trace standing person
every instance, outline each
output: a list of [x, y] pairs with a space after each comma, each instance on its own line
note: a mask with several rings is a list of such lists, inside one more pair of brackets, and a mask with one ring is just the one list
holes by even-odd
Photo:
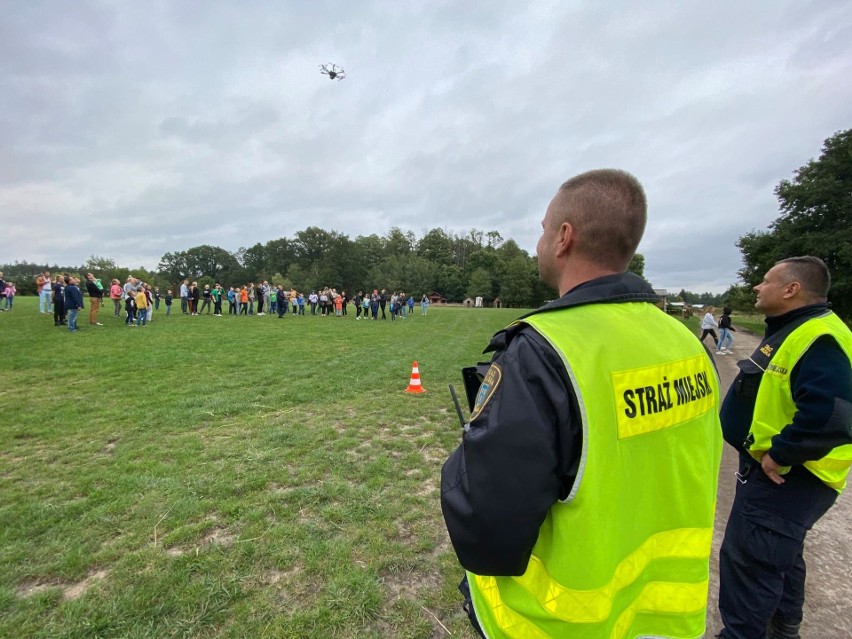
[[189, 291], [190, 293], [189, 281], [185, 279], [180, 286], [181, 309], [183, 314], [187, 314], [189, 307]]
[[305, 315], [305, 299], [303, 293], [299, 292], [297, 296], [298, 309], [298, 313], [301, 317]]
[[164, 300], [166, 308], [166, 317], [170, 316], [171, 309], [173, 301], [172, 291], [169, 289], [166, 294]]
[[14, 283], [10, 281], [11, 282], [6, 282], [5, 287], [3, 291], [5, 299], [5, 310], [12, 310], [13, 306], [14, 298], [17, 291]]
[[123, 288], [124, 296], [125, 300], [127, 296], [135, 297], [135, 294], [140, 286], [141, 286], [141, 282], [135, 278], [129, 275]]
[[[222, 317], [222, 294], [223, 290], [220, 284], [216, 283], [214, 287], [211, 291], [211, 296], [214, 301], [214, 316], [218, 317]], [[258, 313], [259, 316], [262, 313]]]
[[269, 309], [272, 314], [277, 314], [277, 305], [278, 289], [273, 285], [270, 286], [269, 303]]
[[146, 312], [147, 322], [149, 325], [152, 321], [153, 317], [153, 294], [150, 285], [146, 283], [143, 287], [146, 296], [147, 304]]
[[154, 310], [159, 310], [159, 307], [161, 299], [161, 295], [159, 287], [155, 287], [153, 291]]
[[65, 287], [64, 294], [64, 303], [67, 315], [67, 323], [69, 332], [78, 332], [77, 320], [78, 312], [84, 308], [83, 297], [79, 287], [79, 278], [71, 278]]
[[558, 290], [562, 297], [520, 318], [494, 336], [486, 350], [496, 352], [474, 400], [462, 443], [442, 467], [441, 506], [454, 549], [467, 574], [459, 589], [470, 591], [469, 613], [487, 637], [692, 638], [704, 635], [715, 499], [721, 444], [718, 415], [719, 385], [712, 360], [688, 329], [656, 308], [657, 296], [644, 279], [626, 271], [645, 228], [646, 204], [643, 188], [634, 177], [621, 171], [603, 170], [582, 174], [563, 184], [545, 211], [537, 252], [542, 281]]
[[246, 285], [243, 285], [239, 291], [240, 314], [247, 315], [248, 311], [248, 291]]
[[202, 294], [202, 304], [198, 313], [199, 314], [203, 314], [205, 307], [207, 310], [207, 314], [210, 314], [211, 310], [212, 293], [209, 285], [205, 285]]
[[236, 292], [234, 287], [230, 287], [226, 295], [229, 303], [229, 315], [237, 315], [237, 301]]
[[201, 291], [198, 286], [197, 282], [193, 281], [189, 288], [189, 306], [190, 314], [194, 316], [198, 316], [198, 303], [201, 297]]
[[703, 317], [701, 325], [702, 333], [701, 337], [699, 339], [703, 344], [705, 339], [709, 334], [712, 337], [714, 344], [719, 340], [715, 330], [718, 326], [713, 314], [715, 311], [715, 307], [709, 306], [706, 310], [705, 314]]
[[374, 289], [370, 299], [371, 320], [378, 320], [379, 300], [379, 294], [377, 289]]
[[52, 312], [51, 300], [52, 292], [52, 282], [49, 270], [45, 271], [42, 275], [37, 276], [36, 281], [37, 289], [39, 292], [39, 305], [40, 313], [44, 314]]
[[3, 272], [0, 272], [0, 311], [5, 311], [5, 291], [6, 283], [4, 279], [4, 275]]
[[86, 273], [86, 289], [89, 296], [90, 307], [89, 318], [89, 324], [92, 325], [102, 326], [103, 324], [97, 321], [98, 319], [98, 313], [103, 297], [103, 290], [96, 285], [94, 275], [91, 273]]
[[295, 288], [291, 288], [290, 295], [290, 299], [292, 316], [295, 317], [298, 313], [298, 293]]
[[114, 305], [114, 317], [120, 318], [121, 310], [122, 288], [118, 279], [113, 279], [111, 283], [109, 296]]
[[719, 320], [720, 335], [718, 341], [716, 354], [730, 354], [731, 352], [728, 347], [733, 344], [734, 339], [731, 333], [736, 331], [732, 325], [730, 316], [733, 309], [724, 306], [723, 313]]
[[336, 317], [343, 317], [344, 300], [342, 294], [337, 294], [334, 299], [334, 303], [335, 313]]
[[279, 319], [283, 318], [287, 311], [288, 307], [288, 302], [285, 291], [283, 290], [283, 286], [279, 285], [277, 288], [277, 315]]
[[386, 289], [382, 289], [379, 296], [379, 303], [382, 315], [381, 319], [386, 321], [386, 316], [385, 312], [387, 301], [387, 296]]
[[316, 292], [312, 290], [308, 298], [309, 303], [311, 307], [311, 315], [316, 315], [316, 311], [318, 300], [318, 296]]
[[429, 304], [430, 304], [429, 299], [425, 293], [424, 293], [421, 299], [421, 313], [424, 317], [427, 315]]
[[64, 279], [61, 275], [57, 275], [52, 286], [52, 299], [54, 311], [54, 325], [57, 326], [66, 325], [66, 317], [64, 301], [64, 292], [65, 284]]
[[268, 300], [269, 294], [268, 285], [265, 279], [260, 285], [258, 290], [257, 303], [257, 316], [263, 316], [264, 314], [263, 310], [266, 303], [268, 309]]
[[321, 316], [325, 316], [328, 311], [328, 288], [322, 290], [319, 296], [320, 312]]
[[356, 309], [356, 320], [360, 320], [362, 311], [361, 304], [363, 296], [363, 292], [359, 290], [355, 295], [353, 299], [353, 303]]
[[248, 315], [254, 315], [254, 306], [256, 297], [256, 293], [254, 284], [253, 282], [249, 284], [248, 291], [248, 300], [249, 306], [248, 311]]
[[126, 294], [125, 301], [125, 313], [126, 311], [125, 325], [131, 327], [135, 327], [135, 293]]
[[147, 327], [147, 324], [149, 301], [144, 287], [140, 287], [137, 291], [134, 298], [135, 306], [136, 320], [137, 326]]
[[766, 336], [750, 358], [739, 363], [741, 371], [731, 386], [722, 406], [721, 419], [725, 440], [739, 451], [740, 463], [736, 492], [720, 553], [720, 584], [719, 607], [724, 627], [719, 636], [726, 639], [798, 639], [805, 595], [805, 566], [803, 548], [806, 534], [834, 503], [846, 486], [852, 455], [852, 333], [827, 305], [830, 275], [824, 261], [813, 256], [787, 258], [776, 263], [757, 286], [756, 310], [766, 314]]
[[408, 313], [413, 316], [414, 303], [414, 299], [413, 295], [411, 295], [407, 297]]

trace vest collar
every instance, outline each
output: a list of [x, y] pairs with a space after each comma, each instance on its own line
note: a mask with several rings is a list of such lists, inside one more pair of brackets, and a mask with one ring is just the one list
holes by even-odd
[[644, 302], [655, 304], [659, 302], [659, 297], [648, 282], [638, 275], [627, 272], [599, 277], [580, 284], [559, 298], [548, 303], [543, 306], [520, 317], [509, 327], [498, 332], [492, 338], [484, 353], [504, 349], [518, 331], [524, 327], [523, 320], [535, 314], [589, 304], [606, 303]]
[[828, 303], [818, 303], [797, 308], [777, 316], [766, 317], [765, 322], [767, 326], [765, 336], [768, 337], [780, 330], [790, 323], [803, 318], [809, 318], [818, 316], [826, 313], [829, 309]]
[[537, 313], [594, 303], [648, 302], [655, 303], [659, 302], [659, 297], [648, 282], [634, 273], [626, 272], [600, 277], [580, 284], [559, 298], [535, 310], [520, 317], [518, 321]]

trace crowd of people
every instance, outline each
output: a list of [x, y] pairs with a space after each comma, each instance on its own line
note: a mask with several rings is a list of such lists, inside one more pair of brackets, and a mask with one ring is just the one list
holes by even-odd
[[[415, 298], [407, 293], [375, 289], [371, 292], [358, 291], [353, 297], [332, 287], [312, 291], [307, 295], [292, 288], [271, 284], [267, 281], [229, 287], [227, 291], [220, 283], [200, 287], [197, 282], [186, 279], [178, 289], [181, 313], [192, 316], [209, 315], [223, 317], [223, 305], [227, 302], [229, 315], [263, 316], [268, 314], [282, 318], [289, 314], [294, 317], [307, 315], [307, 308], [313, 316], [334, 317], [348, 317], [348, 305], [352, 304], [356, 319], [387, 320], [405, 319], [414, 312]], [[98, 314], [106, 299], [112, 300], [114, 317], [123, 318], [127, 327], [147, 327], [152, 320], [154, 312], [164, 305], [165, 315], [170, 317], [175, 298], [170, 288], [163, 294], [159, 288], [132, 276], [122, 285], [118, 279], [113, 279], [108, 288], [90, 272], [85, 275], [85, 287], [89, 300], [89, 324], [99, 327]], [[67, 326], [70, 332], [78, 330], [76, 319], [84, 304], [80, 279], [66, 274], [52, 276], [48, 270], [36, 278], [40, 314], [53, 314], [55, 326]], [[15, 291], [14, 283], [4, 283], [0, 272], [0, 288], [4, 293], [6, 308], [11, 309]], [[427, 315], [430, 300], [424, 293], [420, 299], [421, 315]]]

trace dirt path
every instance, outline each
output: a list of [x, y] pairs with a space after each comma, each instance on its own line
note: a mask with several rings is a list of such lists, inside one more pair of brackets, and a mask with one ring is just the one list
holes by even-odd
[[[848, 492], [840, 496], [834, 507], [817, 524], [808, 536], [805, 547], [805, 554], [808, 570], [805, 616], [801, 631], [802, 639], [852, 639], [852, 525], [852, 500]], [[717, 512], [714, 533], [709, 604], [707, 637], [713, 637], [722, 628], [717, 606], [718, 596], [718, 554], [734, 495], [736, 464], [736, 454], [730, 446], [725, 445], [720, 475]], [[757, 336], [740, 331], [735, 336], [732, 355], [715, 356], [723, 388], [726, 392], [737, 373], [736, 361], [749, 356], [760, 341]]]

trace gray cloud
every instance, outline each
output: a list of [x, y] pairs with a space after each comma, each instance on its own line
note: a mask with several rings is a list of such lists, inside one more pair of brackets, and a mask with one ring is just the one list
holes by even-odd
[[[778, 215], [773, 186], [818, 153], [823, 139], [849, 125], [852, 10], [845, 2], [669, 3], [560, 5], [491, 3], [486, 11], [467, 3], [412, 4], [388, 2], [344, 3], [330, 1], [310, 4], [157, 2], [140, 4], [13, 3], [0, 23], [0, 205], [6, 258], [81, 264], [91, 253], [114, 258], [121, 264], [155, 266], [164, 253], [207, 243], [231, 250], [295, 233], [311, 224], [355, 236], [384, 233], [394, 226], [420, 233], [431, 228], [496, 230], [532, 253], [545, 205], [562, 180], [591, 167], [614, 166], [635, 172], [648, 190], [651, 218], [642, 245], [648, 277], [658, 287], [722, 290], [735, 281], [741, 262], [735, 243], [741, 234], [764, 227]], [[331, 61], [347, 69], [346, 81], [330, 82], [317, 67]]]

